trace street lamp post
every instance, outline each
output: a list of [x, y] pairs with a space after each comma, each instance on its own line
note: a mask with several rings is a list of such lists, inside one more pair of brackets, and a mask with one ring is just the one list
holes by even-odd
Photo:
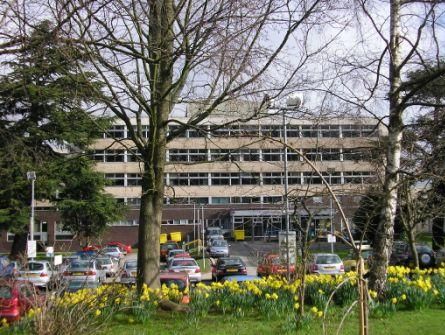
[[34, 188], [35, 190], [35, 185], [36, 175], [35, 171], [28, 171], [27, 174], [27, 179], [32, 181], [31, 182], [31, 212], [29, 228], [29, 240], [32, 241], [34, 240], [34, 216], [35, 204], [34, 206], [35, 200], [34, 202], [35, 195]]

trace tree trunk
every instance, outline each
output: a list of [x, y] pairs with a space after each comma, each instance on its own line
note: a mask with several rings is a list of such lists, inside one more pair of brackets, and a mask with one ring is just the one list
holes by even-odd
[[13, 243], [11, 248], [10, 257], [12, 259], [19, 259], [23, 257], [25, 255], [26, 251], [26, 247], [27, 243], [28, 233], [15, 233]]
[[374, 260], [370, 277], [370, 285], [373, 290], [382, 293], [385, 289], [387, 274], [387, 269], [392, 250], [394, 231], [394, 222], [396, 213], [397, 201], [397, 190], [399, 178], [399, 174], [401, 151], [401, 143], [403, 131], [403, 122], [402, 117], [403, 109], [401, 105], [401, 96], [399, 91], [401, 84], [400, 67], [401, 63], [400, 56], [400, 0], [392, 0], [390, 7], [390, 45], [389, 50], [390, 54], [389, 75], [390, 86], [389, 99], [389, 109], [390, 107], [388, 130], [388, 142], [386, 152], [386, 165], [385, 174], [383, 208], [381, 214], [381, 219], [377, 231], [373, 257]]

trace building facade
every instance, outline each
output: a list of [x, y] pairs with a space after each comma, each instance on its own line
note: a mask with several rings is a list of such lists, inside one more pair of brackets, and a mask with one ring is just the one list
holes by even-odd
[[[234, 230], [244, 230], [247, 238], [266, 238], [276, 236], [278, 231], [284, 229], [285, 184], [287, 178], [291, 226], [312, 216], [311, 234], [322, 235], [331, 230], [331, 221], [337, 231], [343, 231], [344, 223], [324, 183], [329, 183], [340, 201], [349, 221], [368, 186], [378, 181], [378, 168], [373, 161], [375, 148], [385, 131], [373, 118], [329, 118], [313, 120], [302, 119], [289, 112], [284, 119], [282, 114], [275, 114], [242, 123], [234, 122], [229, 126], [217, 127], [231, 122], [230, 112], [228, 116], [216, 115], [208, 119], [196, 129], [190, 129], [168, 144], [165, 174], [165, 193], [162, 232], [182, 232], [183, 238], [190, 240], [198, 237], [204, 226], [221, 226], [229, 234]], [[101, 241], [117, 240], [135, 245], [137, 238], [142, 166], [138, 152], [127, 138], [128, 130], [123, 122], [118, 122], [92, 145], [90, 154], [96, 163], [97, 170], [104, 173], [110, 184], [105, 190], [130, 207], [125, 220], [112, 223]], [[57, 249], [78, 248], [79, 242], [71, 232], [65, 231], [56, 210], [43, 204], [37, 204], [36, 211], [35, 238], [48, 245], [54, 245]], [[1, 249], [10, 248], [13, 236], [7, 232], [2, 240]], [[172, 119], [169, 131], [174, 131], [177, 124], [187, 122], [188, 117]], [[306, 210], [295, 204], [302, 201], [307, 205]], [[287, 144], [287, 160], [284, 154], [284, 139]], [[288, 138], [283, 138], [285, 127]], [[148, 119], [145, 125], [148, 133]]]

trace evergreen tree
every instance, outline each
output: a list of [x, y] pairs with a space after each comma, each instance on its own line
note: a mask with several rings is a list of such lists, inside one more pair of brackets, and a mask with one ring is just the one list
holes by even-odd
[[60, 39], [57, 32], [48, 21], [44, 21], [27, 37], [23, 39], [22, 43], [15, 53], [8, 55], [7, 60], [2, 63], [4, 71], [0, 79], [0, 181], [2, 186], [0, 190], [0, 227], [16, 234], [11, 254], [15, 255], [24, 250], [29, 222], [29, 209], [31, 201], [30, 183], [26, 178], [26, 172], [31, 170], [37, 172], [36, 188], [36, 199], [50, 199], [60, 184], [60, 174], [53, 171], [64, 171], [56, 166], [64, 166], [67, 156], [72, 157], [74, 149], [78, 154], [108, 126], [110, 119], [95, 117], [91, 111], [98, 100], [97, 92], [101, 88], [92, 73], [85, 72], [81, 73], [78, 67], [82, 63], [83, 55], [75, 45], [68, 41]]

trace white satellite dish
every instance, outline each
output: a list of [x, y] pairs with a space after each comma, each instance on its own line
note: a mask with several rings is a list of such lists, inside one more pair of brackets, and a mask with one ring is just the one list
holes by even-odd
[[287, 107], [296, 108], [296, 109], [301, 107], [303, 103], [303, 95], [299, 93], [294, 93], [290, 95], [289, 96], [286, 101], [286, 103]]

